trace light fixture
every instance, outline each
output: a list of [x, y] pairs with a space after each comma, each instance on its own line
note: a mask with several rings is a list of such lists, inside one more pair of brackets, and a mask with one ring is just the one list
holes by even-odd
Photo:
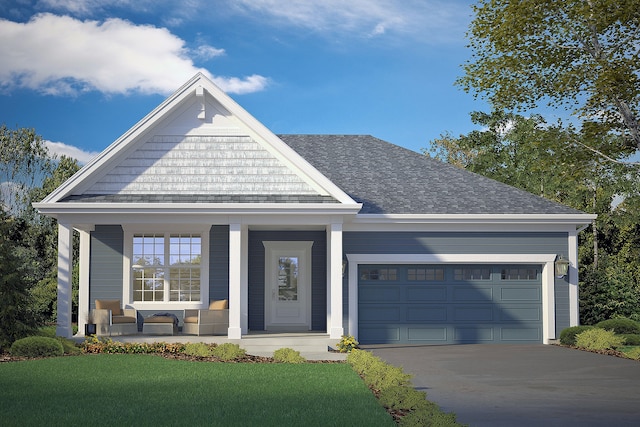
[[143, 270], [144, 268], [144, 266], [138, 264], [134, 264], [133, 266], [132, 264], [132, 269], [137, 270]]
[[570, 261], [564, 258], [563, 255], [559, 255], [555, 262], [555, 271], [557, 278], [562, 278], [566, 276], [570, 265]]

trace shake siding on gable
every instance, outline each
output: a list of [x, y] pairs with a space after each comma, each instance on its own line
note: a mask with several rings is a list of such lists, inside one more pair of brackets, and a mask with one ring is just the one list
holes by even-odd
[[116, 167], [86, 190], [85, 194], [101, 195], [106, 194], [215, 194], [318, 195], [317, 191], [289, 169], [276, 157], [248, 136], [154, 136], [120, 162]]
[[95, 308], [95, 299], [122, 299], [123, 272], [123, 231], [120, 225], [96, 225], [95, 231], [91, 232], [91, 253], [89, 279], [90, 285], [89, 303], [91, 308]]

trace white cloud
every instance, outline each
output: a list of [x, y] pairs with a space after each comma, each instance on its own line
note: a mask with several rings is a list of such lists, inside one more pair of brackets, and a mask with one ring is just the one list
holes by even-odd
[[60, 142], [44, 141], [45, 145], [48, 149], [51, 154], [56, 154], [58, 157], [64, 155], [68, 157], [76, 159], [81, 164], [85, 164], [99, 153], [97, 152], [88, 152], [81, 149], [77, 147], [65, 144]]
[[201, 45], [196, 48], [192, 50], [193, 54], [198, 58], [204, 60], [209, 60], [214, 58], [225, 54], [225, 50], [216, 48], [208, 45]]
[[462, 40], [469, 21], [471, 12], [468, 3], [456, 1], [432, 0], [357, 0], [326, 0], [320, 1], [298, 0], [289, 0], [285, 2], [278, 0], [236, 0], [234, 4], [238, 10], [257, 19], [256, 13], [271, 17], [263, 21], [279, 26], [283, 22], [325, 33], [345, 32], [358, 34], [369, 37], [393, 33], [421, 38], [426, 42], [441, 43], [448, 40]]
[[[199, 71], [214, 79], [222, 89], [231, 93], [243, 93], [263, 90], [268, 80], [262, 76], [215, 78], [207, 70], [195, 67], [184, 41], [166, 29], [147, 25], [137, 25], [125, 20], [115, 18], [104, 21], [82, 21], [71, 17], [48, 14], [35, 15], [28, 23], [18, 23], [0, 19], [0, 86], [6, 90], [18, 87], [27, 88], [53, 95], [75, 95], [81, 92], [95, 90], [108, 94], [137, 92], [167, 94], [172, 92]], [[201, 46], [195, 54], [218, 55], [225, 51], [208, 46]]]

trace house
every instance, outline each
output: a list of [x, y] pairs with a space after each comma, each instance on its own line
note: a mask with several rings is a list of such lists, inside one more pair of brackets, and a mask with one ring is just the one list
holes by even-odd
[[[206, 307], [210, 300], [229, 299], [228, 339], [237, 339], [253, 331], [318, 331], [337, 339], [351, 333], [363, 343], [548, 343], [565, 327], [578, 324], [577, 236], [595, 217], [443, 163], [367, 135], [275, 135], [205, 77], [199, 73], [36, 206], [39, 212], [59, 220], [58, 334], [71, 336], [71, 273], [73, 232], [79, 232], [80, 249], [79, 328], [97, 298], [117, 299], [146, 316], [158, 311], [179, 314], [185, 309]], [[567, 273], [556, 274], [555, 267], [559, 258], [571, 262]]]

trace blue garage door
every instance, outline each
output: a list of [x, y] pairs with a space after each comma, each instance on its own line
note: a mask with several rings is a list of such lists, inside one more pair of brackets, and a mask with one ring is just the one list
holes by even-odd
[[426, 344], [482, 343], [542, 343], [542, 329], [541, 266], [497, 265], [361, 265], [359, 271], [358, 297], [359, 301], [359, 341], [364, 344], [399, 343]]

